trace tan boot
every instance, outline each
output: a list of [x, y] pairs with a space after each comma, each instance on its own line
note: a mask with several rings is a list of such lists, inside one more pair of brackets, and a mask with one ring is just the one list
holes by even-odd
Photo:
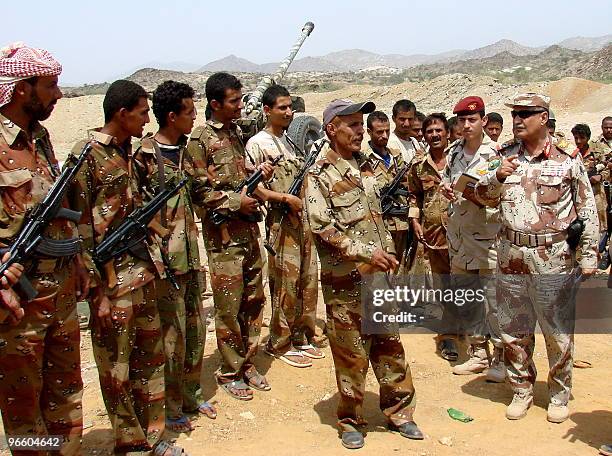
[[569, 409], [567, 405], [561, 405], [555, 404], [551, 402], [548, 406], [547, 413], [547, 421], [554, 423], [561, 423], [568, 419], [569, 415]]
[[490, 367], [485, 371], [486, 380], [490, 382], [500, 383], [504, 383], [506, 378], [506, 367], [503, 360], [503, 348], [499, 347], [495, 347], [494, 352], [493, 359]]
[[467, 353], [471, 356], [467, 361], [459, 365], [454, 366], [452, 370], [453, 374], [458, 375], [470, 375], [482, 373], [489, 366], [489, 362], [486, 350], [483, 345], [472, 345]]
[[514, 393], [513, 399], [511, 403], [507, 408], [506, 413], [506, 418], [510, 420], [517, 420], [522, 418], [526, 416], [528, 410], [533, 403], [533, 395], [531, 390], [519, 390]]

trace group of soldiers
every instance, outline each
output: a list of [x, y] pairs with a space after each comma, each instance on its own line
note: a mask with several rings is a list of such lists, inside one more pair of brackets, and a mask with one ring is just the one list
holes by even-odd
[[[326, 332], [333, 358], [339, 395], [337, 414], [342, 444], [347, 448], [363, 447], [363, 404], [368, 367], [371, 362], [380, 386], [380, 406], [392, 430], [409, 439], [424, 439], [414, 419], [416, 394], [398, 330], [373, 335], [364, 331], [363, 281], [370, 276], [414, 278], [413, 285], [443, 288], [485, 288], [486, 303], [478, 305], [445, 305], [437, 338], [440, 355], [452, 362], [459, 357], [456, 341], [467, 338], [469, 360], [452, 368], [455, 375], [485, 372], [489, 381], [508, 381], [515, 395], [505, 414], [510, 420], [524, 417], [533, 401], [535, 326], [538, 321], [546, 341], [550, 364], [548, 420], [559, 423], [567, 419], [572, 374], [573, 322], [571, 311], [577, 282], [595, 272], [600, 225], [596, 205], [597, 184], [609, 179], [612, 136], [612, 118], [604, 118], [601, 139], [575, 148], [561, 137], [550, 135], [550, 100], [541, 94], [522, 94], [510, 101], [514, 140], [499, 146], [502, 116], [487, 116], [482, 98], [468, 96], [457, 103], [451, 121], [442, 112], [422, 116], [410, 100], [395, 103], [391, 120], [370, 101], [333, 100], [323, 112], [323, 138], [311, 146], [316, 153], [312, 162], [285, 133], [293, 117], [290, 92], [279, 84], [269, 87], [261, 97], [267, 125], [246, 143], [237, 124], [243, 109], [242, 84], [234, 75], [222, 72], [210, 75], [205, 88], [210, 115], [204, 125], [195, 128], [194, 90], [186, 84], [167, 80], [153, 92], [152, 109], [160, 130], [142, 137], [150, 113], [148, 93], [136, 83], [120, 79], [109, 86], [103, 102], [104, 124], [75, 146], [63, 168], [79, 167], [63, 204], [80, 215], [77, 223], [58, 217], [46, 229], [45, 236], [54, 240], [80, 239], [81, 252], [67, 256], [34, 255], [25, 265], [12, 264], [2, 277], [0, 293], [6, 320], [0, 325], [0, 403], [6, 436], [62, 435], [60, 454], [79, 454], [83, 427], [77, 301], [89, 300], [93, 349], [117, 453], [144, 452], [165, 456], [185, 454], [168, 439], [164, 431], [192, 431], [190, 413], [215, 418], [215, 407], [201, 398], [200, 379], [205, 338], [201, 299], [206, 283], [200, 262], [196, 218], [201, 219], [214, 303], [215, 332], [221, 363], [215, 375], [218, 386], [236, 400], [249, 401], [256, 391], [271, 391], [271, 385], [255, 366], [265, 303], [260, 221], [265, 223], [272, 314], [265, 352], [293, 367], [306, 368], [326, 355], [317, 344], [315, 321], [319, 276], [326, 308]], [[41, 125], [62, 95], [57, 83], [62, 66], [46, 51], [19, 45], [1, 50], [0, 61], [0, 243], [11, 246], [32, 209], [41, 202], [61, 172], [47, 130]], [[103, 264], [96, 259], [97, 248], [141, 207], [169, 188], [179, 190], [164, 202], [145, 239]], [[404, 193], [396, 198], [405, 209], [383, 217], [380, 193], [401, 172]], [[26, 300], [18, 280], [27, 275], [38, 295]], [[261, 180], [252, 193], [242, 184], [256, 174]], [[86, 160], [78, 166], [78, 156], [90, 146]]]

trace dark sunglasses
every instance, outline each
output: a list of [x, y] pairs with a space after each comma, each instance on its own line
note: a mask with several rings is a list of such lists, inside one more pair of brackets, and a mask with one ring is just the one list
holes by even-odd
[[537, 110], [533, 111], [529, 110], [519, 111], [512, 110], [511, 113], [512, 118], [518, 116], [522, 119], [526, 119], [534, 115], [547, 111], [543, 110]]

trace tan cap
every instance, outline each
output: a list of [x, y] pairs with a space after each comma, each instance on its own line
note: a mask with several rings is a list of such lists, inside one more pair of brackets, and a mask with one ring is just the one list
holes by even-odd
[[548, 110], [550, 105], [550, 98], [546, 95], [530, 92], [517, 95], [509, 102], [504, 105], [511, 108], [516, 107], [537, 107], [544, 108]]

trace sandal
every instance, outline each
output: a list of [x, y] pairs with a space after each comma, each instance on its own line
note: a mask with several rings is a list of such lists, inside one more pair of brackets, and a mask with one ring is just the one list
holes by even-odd
[[[218, 385], [227, 393], [234, 398], [240, 400], [245, 401], [249, 401], [253, 399], [252, 391], [246, 383], [242, 380], [235, 380], [228, 382], [221, 382], [217, 381]], [[239, 395], [231, 390], [249, 391], [252, 393], [245, 396]]]
[[183, 448], [174, 445], [170, 442], [166, 440], [160, 440], [154, 447], [151, 454], [154, 456], [188, 456], [188, 455]]
[[265, 377], [261, 374], [253, 367], [250, 367], [244, 374], [244, 378], [248, 386], [260, 391], [270, 391], [271, 387], [268, 383]]
[[443, 339], [438, 344], [438, 348], [440, 352], [441, 357], [446, 360], [451, 362], [457, 360], [459, 355], [456, 346], [455, 342], [451, 339]]
[[195, 414], [201, 414], [205, 416], [210, 419], [216, 419], [217, 415], [217, 412], [214, 406], [210, 402], [204, 401], [199, 404], [197, 409], [190, 411], [185, 411], [186, 413]]
[[194, 430], [189, 419], [184, 414], [178, 418], [174, 419], [170, 418], [166, 418], [165, 423], [166, 421], [166, 428], [173, 432], [177, 433], [190, 432]]
[[311, 344], [306, 344], [308, 345], [294, 346], [297, 350], [301, 351], [304, 356], [314, 359], [321, 359], [325, 358], [325, 355], [320, 349], [316, 347]]

